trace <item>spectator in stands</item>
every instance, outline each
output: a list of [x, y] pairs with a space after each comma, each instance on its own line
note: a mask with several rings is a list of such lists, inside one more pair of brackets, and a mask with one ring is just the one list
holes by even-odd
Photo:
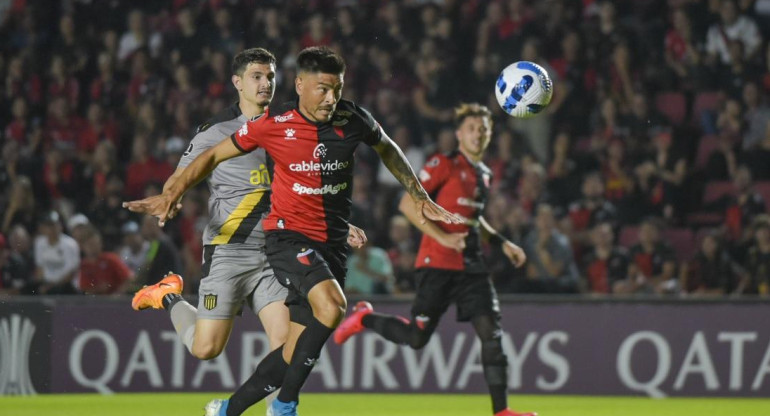
[[83, 256], [80, 266], [80, 274], [79, 287], [84, 293], [101, 295], [125, 293], [128, 284], [134, 277], [133, 273], [114, 252], [103, 252], [101, 237], [97, 229], [92, 226], [87, 226], [81, 248]]
[[133, 53], [142, 48], [148, 49], [153, 57], [158, 57], [162, 43], [162, 38], [160, 34], [156, 32], [151, 32], [148, 30], [144, 13], [138, 9], [134, 9], [127, 15], [127, 24], [128, 30], [120, 37], [117, 55], [118, 60], [122, 63], [132, 57]]
[[751, 224], [756, 216], [765, 212], [765, 202], [761, 194], [753, 190], [751, 173], [747, 166], [738, 167], [733, 178], [733, 191], [708, 204], [706, 208], [724, 213], [724, 232], [729, 242], [735, 245], [744, 245], [750, 240], [751, 232]]
[[753, 58], [761, 50], [762, 37], [755, 22], [749, 17], [739, 14], [735, 0], [722, 0], [719, 12], [720, 17], [720, 21], [711, 25], [708, 30], [706, 44], [706, 51], [708, 54], [708, 59], [712, 64], [717, 63], [727, 65], [731, 64], [730, 45], [730, 41], [739, 41], [743, 44], [745, 57], [749, 59]]
[[417, 250], [414, 237], [411, 226], [407, 219], [401, 215], [395, 215], [390, 220], [388, 235], [390, 241], [390, 245], [387, 251], [390, 261], [393, 267], [393, 274], [395, 278], [395, 292], [400, 293], [414, 293], [416, 286], [414, 275], [415, 270], [414, 265]]
[[112, 250], [120, 244], [121, 238], [120, 230], [122, 225], [131, 219], [131, 213], [122, 208], [123, 194], [123, 183], [117, 173], [110, 173], [106, 175], [105, 194], [103, 198], [96, 199], [87, 214], [93, 223], [98, 225], [103, 239], [104, 245], [107, 250]]
[[118, 249], [118, 253], [121, 259], [126, 265], [137, 276], [142, 274], [142, 267], [144, 267], [146, 259], [150, 249], [150, 242], [144, 239], [140, 232], [140, 228], [138, 223], [134, 221], [129, 221], [121, 226], [121, 233], [123, 237], [122, 243]]
[[648, 98], [644, 92], [637, 92], [632, 95], [630, 106], [630, 110], [628, 114], [622, 117], [620, 121], [621, 129], [628, 132], [628, 136], [623, 139], [626, 146], [626, 155], [632, 163], [637, 163], [642, 160], [650, 153], [654, 152], [654, 138], [662, 134], [670, 133], [670, 126], [663, 116], [655, 108], [650, 108]]
[[533, 215], [536, 211], [539, 204], [549, 201], [546, 192], [545, 172], [541, 164], [535, 163], [531, 163], [522, 167], [522, 177], [518, 189], [518, 197], [520, 202], [528, 214]]
[[34, 275], [35, 269], [34, 254], [32, 244], [32, 239], [29, 233], [25, 227], [21, 225], [15, 225], [9, 232], [7, 241], [10, 252], [10, 256], [16, 258], [20, 266], [20, 274], [24, 276], [28, 283]]
[[673, 10], [671, 14], [671, 26], [666, 35], [664, 43], [664, 54], [666, 64], [675, 76], [674, 85], [682, 83], [684, 87], [690, 90], [694, 87], [694, 77], [698, 76], [700, 71], [696, 67], [700, 65], [702, 59], [700, 50], [702, 46], [695, 35], [690, 19], [686, 9], [680, 7]]
[[589, 251], [584, 254], [582, 262], [583, 291], [594, 294], [610, 294], [615, 292], [615, 285], [626, 280], [629, 263], [628, 251], [614, 242], [615, 238], [612, 224], [605, 222], [595, 224], [591, 231], [591, 246]]
[[565, 223], [568, 235], [573, 248], [579, 248], [584, 247], [591, 243], [591, 229], [601, 223], [609, 223], [614, 224], [617, 218], [617, 211], [615, 206], [605, 199], [605, 186], [601, 176], [598, 172], [591, 172], [583, 177], [582, 188], [582, 198], [569, 205], [568, 212]]
[[28, 118], [29, 118], [27, 101], [24, 97], [18, 96], [13, 99], [11, 109], [12, 120], [5, 126], [4, 133], [4, 139], [10, 141], [15, 141], [19, 145], [23, 145], [26, 140], [26, 136], [28, 128]]
[[537, 214], [535, 220], [535, 227], [525, 240], [525, 251], [528, 255], [527, 270], [527, 279], [520, 281], [516, 292], [525, 293], [578, 293], [578, 271], [574, 261], [568, 238], [556, 228], [555, 215], [551, 206], [547, 204], [540, 204], [537, 208]]
[[[531, 221], [529, 216], [524, 210], [521, 205], [501, 195], [497, 195], [490, 198], [484, 218], [501, 234], [518, 246], [523, 247], [526, 236], [531, 232]], [[522, 280], [527, 279], [527, 271], [525, 267], [515, 267], [509, 260], [499, 245], [489, 245], [488, 265], [495, 288], [501, 293], [514, 293]]]
[[687, 159], [678, 148], [674, 147], [672, 133], [668, 132], [661, 132], [653, 138], [654, 154], [654, 161], [656, 170], [656, 174], [661, 180], [663, 196], [663, 217], [668, 220], [673, 220], [682, 216], [685, 202], [684, 197], [686, 189], [685, 187], [688, 171]]
[[64, 98], [69, 108], [73, 109], [78, 107], [79, 101], [80, 86], [76, 78], [72, 75], [71, 68], [72, 63], [66, 62], [64, 56], [60, 55], [54, 55], [51, 59], [49, 72], [47, 81], [47, 87], [46, 94], [49, 99], [60, 97]]
[[[169, 272], [175, 272], [182, 269], [182, 265], [179, 250], [170, 239], [157, 224], [157, 219], [150, 216], [144, 216], [141, 221], [140, 231], [142, 238], [149, 242], [149, 248], [144, 263], [134, 281], [134, 286], [150, 285], [156, 283], [160, 280]], [[134, 291], [133, 288], [129, 288], [129, 292]]]
[[755, 220], [753, 226], [755, 243], [749, 248], [746, 263], [751, 281], [749, 288], [749, 293], [757, 293], [763, 296], [770, 296], [770, 216], [766, 215], [760, 215]]
[[237, 23], [233, 21], [230, 11], [224, 7], [217, 10], [214, 14], [214, 18], [215, 34], [209, 34], [208, 47], [212, 50], [217, 50], [222, 51], [230, 56], [234, 56], [243, 49], [244, 45], [242, 38], [236, 31], [238, 28]]
[[650, 293], [663, 294], [676, 292], [677, 288], [676, 272], [677, 268], [675, 253], [671, 247], [661, 239], [662, 229], [661, 221], [656, 218], [649, 218], [640, 224], [638, 235], [638, 243], [630, 248], [630, 262], [627, 277], [623, 282], [617, 282], [614, 286], [615, 293], [627, 294], [632, 293]]
[[766, 163], [770, 158], [770, 121], [768, 121], [765, 127], [765, 132], [763, 140], [749, 152], [745, 153], [745, 163], [749, 168], [755, 180], [767, 181], [770, 180], [770, 163]]
[[36, 218], [36, 204], [33, 191], [32, 184], [29, 178], [25, 176], [18, 176], [15, 181], [11, 184], [9, 197], [6, 205], [3, 207], [2, 232], [8, 233], [14, 225], [19, 224], [29, 229], [34, 226]]
[[345, 289], [346, 293], [353, 293], [369, 295], [376, 294], [392, 294], [395, 290], [395, 278], [393, 274], [393, 267], [386, 251], [369, 243], [360, 248], [354, 248], [352, 255], [347, 259], [347, 277], [345, 283]]
[[4, 235], [0, 233], [0, 295], [28, 294], [25, 291], [29, 285], [30, 270], [25, 268], [23, 259], [14, 253], [10, 248]]
[[38, 286], [35, 293], [52, 295], [71, 294], [77, 293], [75, 286], [79, 276], [80, 256], [80, 250], [76, 241], [69, 236], [63, 233], [59, 215], [56, 211], [50, 211], [41, 218], [38, 225], [39, 233], [34, 242], [34, 253], [36, 268], [34, 275], [34, 279]]
[[602, 158], [600, 167], [602, 178], [605, 184], [605, 198], [614, 205], [618, 207], [621, 215], [628, 195], [633, 191], [634, 183], [629, 168], [626, 163], [624, 145], [621, 140], [612, 140], [608, 145], [605, 156]]
[[569, 133], [562, 131], [556, 135], [552, 148], [552, 157], [548, 167], [547, 175], [548, 179], [547, 185], [548, 189], [552, 191], [554, 198], [554, 204], [561, 206], [566, 206], [579, 195], [577, 192], [579, 176], [577, 163], [571, 156], [575, 153], [571, 151], [571, 139]]
[[742, 143], [742, 148], [747, 151], [751, 151], [758, 146], [765, 136], [766, 127], [770, 121], [770, 107], [764, 102], [760, 93], [758, 85], [754, 82], [747, 82], [743, 89], [743, 102], [745, 109], [743, 116], [745, 127]]
[[741, 294], [747, 285], [749, 278], [745, 271], [735, 262], [721, 243], [717, 234], [711, 233], [703, 238], [700, 249], [691, 260], [685, 263], [680, 271], [680, 286], [683, 292], [700, 296], [735, 294]]

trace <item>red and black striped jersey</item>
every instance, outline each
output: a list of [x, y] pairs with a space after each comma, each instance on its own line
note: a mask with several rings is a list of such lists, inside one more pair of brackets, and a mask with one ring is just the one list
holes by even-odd
[[445, 247], [431, 237], [423, 235], [415, 265], [417, 268], [425, 267], [473, 272], [487, 272], [481, 253], [479, 230], [479, 220], [488, 196], [492, 174], [490, 169], [482, 163], [472, 164], [459, 150], [446, 155], [436, 155], [429, 159], [419, 174], [422, 185], [431, 196], [435, 202], [449, 211], [461, 215], [469, 220], [464, 224], [435, 223], [443, 230], [450, 233], [468, 232], [465, 250], [461, 253]]
[[362, 142], [371, 146], [379, 143], [382, 133], [381, 128], [368, 111], [347, 100], [340, 100], [330, 121], [318, 123], [308, 120], [298, 110], [297, 101], [269, 107], [263, 116], [249, 121], [230, 137], [234, 144], [244, 153], [263, 147], [274, 162], [270, 213], [263, 221], [265, 231], [289, 229], [298, 232], [315, 241], [343, 244], [346, 240], [352, 203], [351, 199], [355, 149]]

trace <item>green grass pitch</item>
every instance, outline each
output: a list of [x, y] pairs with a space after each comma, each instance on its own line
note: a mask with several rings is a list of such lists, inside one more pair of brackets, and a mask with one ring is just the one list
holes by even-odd
[[[540, 416], [689, 416], [714, 415], [769, 416], [770, 412], [770, 399], [684, 398], [655, 399], [620, 397], [545, 396], [510, 396], [511, 405], [517, 410], [537, 411]], [[40, 416], [45, 415], [68, 416], [180, 416], [203, 415], [203, 405], [213, 398], [226, 397], [223, 393], [201, 394], [159, 394], [119, 394], [108, 396], [87, 394], [55, 395], [42, 395], [31, 397], [0, 397], [0, 414], [10, 416]], [[303, 416], [338, 416], [342, 415], [389, 416], [490, 416], [491, 411], [488, 397], [484, 395], [360, 394], [303, 394], [299, 414]], [[250, 416], [264, 416], [264, 405], [260, 403], [244, 414]]]

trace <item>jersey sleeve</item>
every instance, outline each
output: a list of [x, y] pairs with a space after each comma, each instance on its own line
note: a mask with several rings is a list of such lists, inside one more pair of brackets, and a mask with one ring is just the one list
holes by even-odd
[[178, 168], [185, 168], [190, 164], [202, 153], [221, 142], [227, 135], [223, 133], [217, 128], [212, 128], [200, 132], [195, 135], [182, 155], [178, 164]]
[[266, 134], [268, 125], [266, 121], [268, 118], [266, 113], [257, 118], [250, 120], [245, 123], [234, 133], [230, 136], [232, 141], [237, 148], [244, 153], [248, 153], [262, 146], [263, 141]]
[[435, 155], [428, 160], [418, 174], [418, 176], [425, 190], [430, 194], [434, 193], [437, 190], [444, 184], [450, 175], [450, 161], [445, 155]]
[[356, 106], [356, 109], [362, 118], [365, 126], [368, 130], [363, 137], [363, 142], [370, 146], [373, 146], [379, 143], [381, 140], [383, 133], [382, 129], [380, 125], [374, 118], [369, 111], [359, 106]]

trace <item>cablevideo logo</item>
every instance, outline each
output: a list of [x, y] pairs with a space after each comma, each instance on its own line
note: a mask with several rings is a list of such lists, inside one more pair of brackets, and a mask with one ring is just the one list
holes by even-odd
[[29, 319], [14, 313], [11, 317], [0, 319], [0, 395], [32, 395], [37, 393], [32, 383], [29, 367], [29, 352], [36, 329], [34, 323]]

